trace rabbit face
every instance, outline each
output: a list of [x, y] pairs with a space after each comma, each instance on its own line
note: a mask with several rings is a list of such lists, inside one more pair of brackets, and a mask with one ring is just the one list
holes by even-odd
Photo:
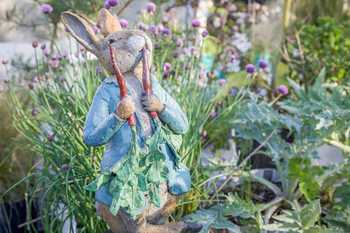
[[109, 50], [109, 46], [113, 47], [115, 54], [116, 62], [122, 73], [124, 73], [133, 70], [136, 66], [141, 61], [142, 55], [142, 50], [146, 47], [144, 46], [149, 46], [147, 40], [149, 40], [146, 34], [141, 31], [133, 30], [129, 30], [127, 31], [121, 31], [113, 33], [108, 36], [101, 42], [100, 57], [101, 62], [109, 69], [111, 69], [107, 67], [111, 67]]
[[145, 47], [150, 51], [148, 59], [151, 62], [152, 47], [152, 43], [148, 36], [143, 31], [137, 30], [126, 30], [121, 28], [118, 19], [110, 14], [108, 10], [102, 9], [99, 14], [97, 24], [101, 29], [102, 38], [98, 37], [94, 32], [92, 26], [96, 24], [92, 22], [84, 16], [68, 12], [62, 13], [62, 20], [65, 25], [73, 37], [89, 51], [95, 54], [106, 69], [111, 73], [113, 73], [110, 54], [109, 46], [113, 47], [116, 63], [122, 73], [125, 73], [133, 70], [140, 62], [143, 55], [142, 51]]

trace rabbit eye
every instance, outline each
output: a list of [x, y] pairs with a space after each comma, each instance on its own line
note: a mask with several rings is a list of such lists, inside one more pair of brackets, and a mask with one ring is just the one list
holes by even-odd
[[108, 43], [111, 44], [115, 42], [116, 42], [116, 40], [112, 38], [108, 40]]

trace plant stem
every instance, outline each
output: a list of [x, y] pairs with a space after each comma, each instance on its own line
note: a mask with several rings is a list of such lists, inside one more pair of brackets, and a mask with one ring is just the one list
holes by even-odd
[[280, 188], [271, 182], [261, 177], [255, 175], [249, 172], [245, 172], [244, 174], [243, 172], [243, 176], [249, 177], [253, 178], [253, 180], [257, 181], [257, 182], [262, 184], [267, 187], [272, 191], [274, 192], [276, 196], [280, 196], [282, 192], [281, 192]]
[[283, 25], [285, 29], [285, 30], [289, 27], [290, 23], [291, 14], [292, 10], [292, 0], [285, 0], [284, 6], [283, 19]]
[[275, 132], [277, 130], [274, 130], [256, 149], [252, 152], [242, 161], [238, 167], [241, 168], [246, 165], [246, 164], [251, 158], [253, 156], [263, 147], [266, 145]]

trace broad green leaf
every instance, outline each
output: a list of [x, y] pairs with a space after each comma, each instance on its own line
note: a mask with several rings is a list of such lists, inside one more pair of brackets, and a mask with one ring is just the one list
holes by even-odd
[[203, 225], [203, 227], [200, 233], [208, 233], [212, 229], [226, 229], [231, 231], [234, 233], [241, 233], [240, 227], [234, 224], [226, 218], [225, 217], [223, 212], [224, 206], [225, 205], [217, 205], [207, 209], [203, 209], [196, 212], [188, 216], [186, 216], [186, 218], [189, 222], [193, 222], [198, 223]]
[[300, 216], [302, 225], [304, 229], [308, 229], [312, 227], [319, 219], [320, 218], [321, 210], [320, 200], [316, 200], [304, 206], [301, 211]]
[[227, 197], [227, 201], [228, 203], [223, 206], [223, 210], [222, 210], [224, 215], [227, 216], [239, 217], [245, 219], [251, 218], [255, 218], [255, 214], [258, 212], [257, 208], [252, 201], [248, 200], [245, 200], [241, 198], [237, 195], [228, 195]]

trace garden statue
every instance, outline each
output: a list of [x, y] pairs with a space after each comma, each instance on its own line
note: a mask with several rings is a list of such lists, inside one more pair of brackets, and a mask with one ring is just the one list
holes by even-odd
[[105, 79], [97, 90], [87, 117], [84, 132], [84, 142], [91, 146], [107, 145], [101, 164], [101, 172], [95, 181], [87, 186], [87, 190], [96, 191], [96, 204], [97, 212], [109, 226], [113, 233], [155, 233], [196, 232], [200, 230], [201, 226], [184, 222], [176, 222], [168, 223], [167, 219], [176, 206], [176, 197], [189, 191], [191, 184], [191, 178], [188, 170], [180, 161], [177, 151], [181, 143], [181, 135], [188, 130], [188, 122], [186, 116], [177, 103], [160, 85], [154, 77], [150, 78], [150, 69], [152, 62], [152, 42], [143, 31], [122, 29], [117, 17], [113, 16], [107, 9], [102, 9], [99, 13], [97, 24], [100, 30], [99, 34], [95, 33], [94, 28], [96, 24], [83, 15], [67, 12], [62, 13], [62, 20], [70, 34], [89, 51], [97, 56], [99, 60], [105, 68], [112, 76]]

